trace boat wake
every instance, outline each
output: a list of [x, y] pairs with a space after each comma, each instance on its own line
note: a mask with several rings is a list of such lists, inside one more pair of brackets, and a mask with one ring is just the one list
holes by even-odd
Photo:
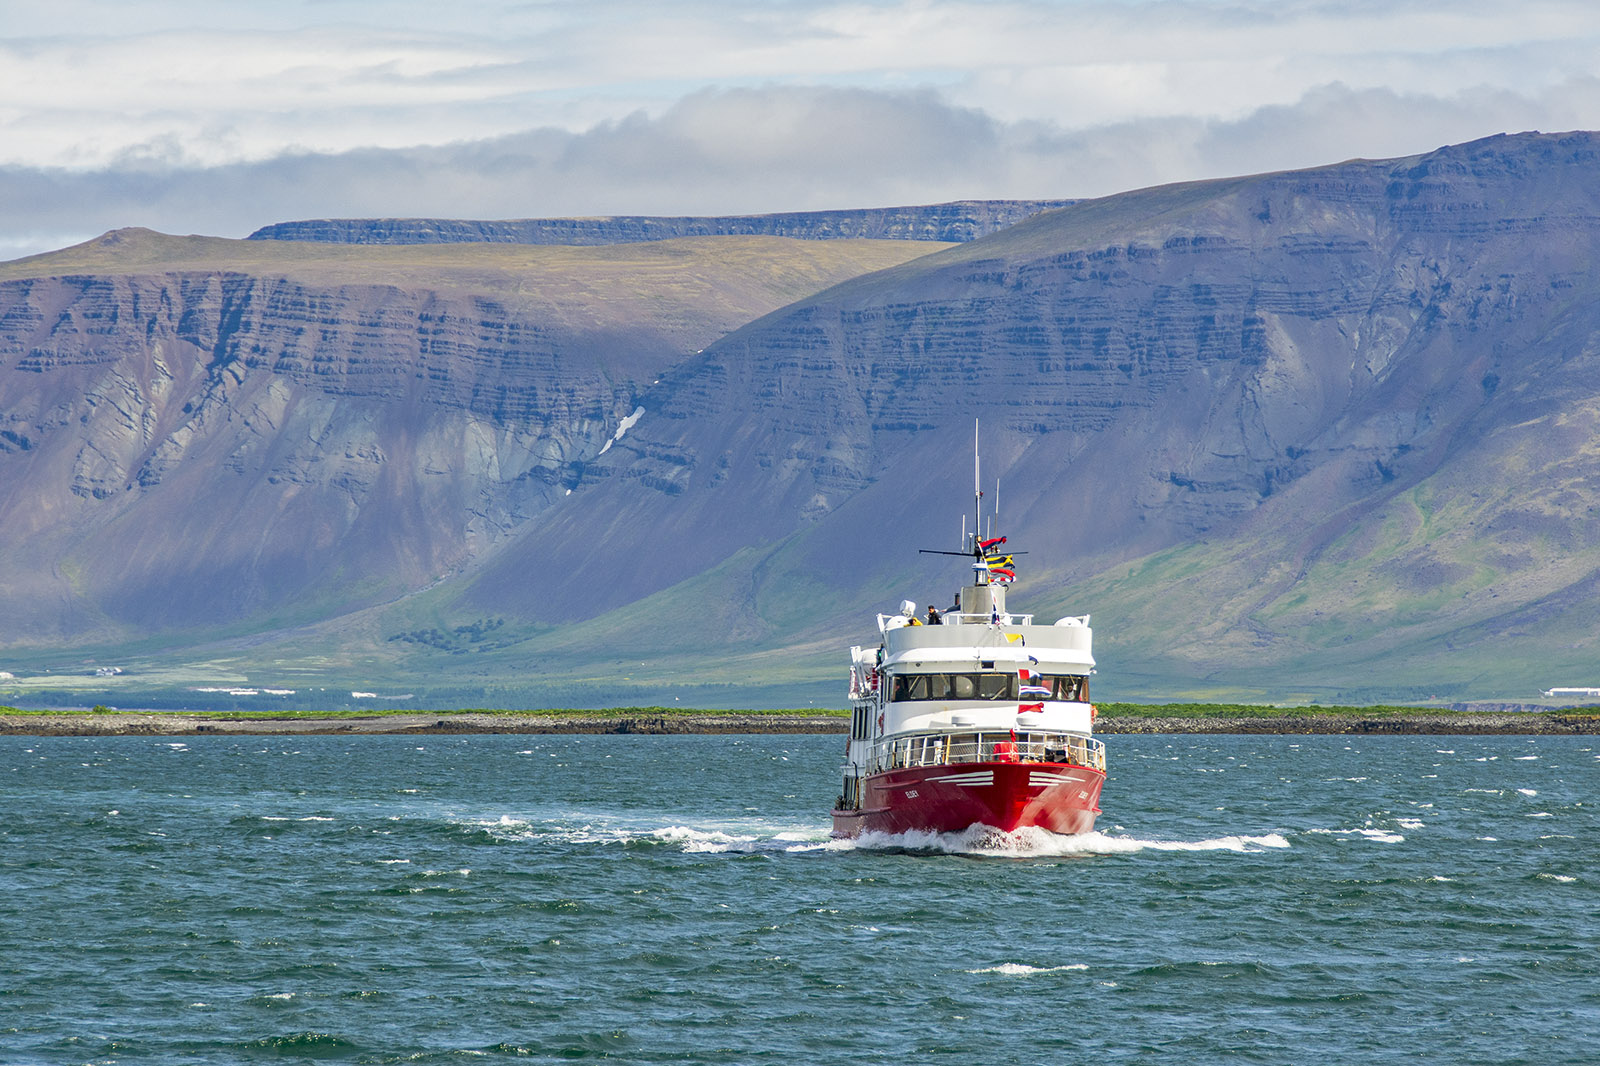
[[501, 841], [536, 842], [560, 846], [665, 847], [692, 854], [903, 852], [931, 852], [991, 858], [1032, 858], [1083, 855], [1122, 855], [1148, 851], [1257, 853], [1291, 846], [1281, 834], [1235, 835], [1191, 841], [1157, 840], [1095, 832], [1067, 837], [1029, 826], [1010, 833], [978, 824], [958, 833], [912, 832], [889, 834], [868, 832], [856, 839], [833, 839], [825, 826], [754, 821], [740, 821], [718, 824], [653, 826], [602, 820], [527, 820], [508, 817], [469, 823]]
[[525, 842], [560, 847], [667, 847], [687, 853], [768, 853], [799, 852], [823, 849], [830, 845], [829, 830], [823, 826], [754, 821], [735, 821], [694, 826], [675, 824], [663, 826], [628, 820], [615, 820], [602, 815], [530, 819], [502, 816], [497, 820], [481, 819], [456, 823], [482, 832], [500, 842]]
[[1060, 835], [1035, 827], [1026, 827], [1010, 833], [991, 827], [976, 825], [957, 833], [911, 832], [896, 834], [865, 833], [857, 841], [837, 842], [867, 850], [903, 850], [932, 851], [981, 857], [1028, 858], [1082, 855], [1121, 855], [1148, 851], [1257, 853], [1290, 847], [1289, 841], [1279, 834], [1236, 835], [1193, 841], [1173, 841], [1109, 835], [1098, 831], [1070, 836]]

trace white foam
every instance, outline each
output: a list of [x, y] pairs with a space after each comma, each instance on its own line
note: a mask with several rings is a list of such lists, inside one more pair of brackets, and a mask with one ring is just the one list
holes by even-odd
[[1360, 836], [1378, 843], [1400, 843], [1406, 839], [1403, 835], [1375, 828], [1363, 828], [1336, 830], [1321, 828], [1315, 828], [1305, 831], [1311, 834], [1345, 836]]
[[1131, 854], [1146, 851], [1258, 853], [1292, 846], [1280, 833], [1244, 834], [1190, 841], [1148, 839], [1095, 832], [1065, 837], [1039, 828], [1025, 828], [1012, 833], [977, 825], [958, 833], [912, 832], [898, 834], [864, 833], [858, 838], [833, 838], [827, 826], [738, 819], [710, 824], [647, 825], [612, 821], [612, 816], [575, 812], [537, 821], [505, 815], [492, 819], [462, 819], [456, 823], [481, 830], [501, 840], [607, 846], [652, 843], [676, 847], [688, 853], [798, 853], [904, 849], [1007, 858], [1027, 858], [1090, 854]]
[[1089, 968], [1087, 964], [1071, 964], [1052, 967], [1035, 967], [1030, 965], [1017, 963], [1005, 963], [997, 966], [966, 970], [970, 974], [983, 974], [992, 973], [1007, 976], [1026, 976], [1039, 974], [1074, 971], [1084, 971]]
[[487, 832], [498, 839], [512, 841], [538, 841], [579, 846], [609, 846], [653, 843], [678, 847], [687, 852], [702, 853], [798, 852], [824, 849], [830, 844], [827, 828], [768, 822], [760, 819], [736, 819], [710, 825], [642, 824], [637, 821], [622, 821], [609, 814], [572, 811], [538, 820], [502, 815], [495, 819], [463, 820], [457, 823]]
[[1225, 851], [1240, 853], [1256, 853], [1269, 849], [1289, 848], [1289, 842], [1279, 834], [1237, 835], [1194, 841], [1171, 841], [1112, 836], [1099, 831], [1067, 836], [1028, 826], [1009, 834], [992, 827], [974, 826], [960, 833], [909, 832], [898, 834], [864, 833], [856, 841], [835, 842], [842, 847], [854, 846], [864, 849], [906, 848], [972, 855], [1021, 858], [1086, 854], [1131, 854], [1149, 850], [1190, 852]]
[[1516, 790], [1522, 795], [1530, 797], [1535, 796], [1538, 794], [1536, 790], [1524, 788], [1520, 788]]
[[1577, 878], [1573, 876], [1542, 873], [1536, 876], [1542, 879], [1552, 880], [1561, 883], [1572, 883], [1577, 881]]

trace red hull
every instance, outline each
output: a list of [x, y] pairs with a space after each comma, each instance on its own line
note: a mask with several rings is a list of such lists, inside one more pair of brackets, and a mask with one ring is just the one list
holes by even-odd
[[894, 769], [865, 779], [862, 783], [862, 807], [858, 810], [834, 810], [834, 837], [854, 837], [867, 830], [892, 834], [910, 831], [961, 832], [978, 823], [1008, 832], [1031, 825], [1066, 835], [1090, 832], [1099, 813], [1098, 800], [1105, 777], [1102, 771], [1066, 763], [978, 762]]

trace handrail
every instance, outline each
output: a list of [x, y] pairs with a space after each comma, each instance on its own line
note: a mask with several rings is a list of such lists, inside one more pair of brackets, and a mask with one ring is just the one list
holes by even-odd
[[871, 751], [868, 772], [875, 773], [901, 768], [980, 762], [1049, 762], [1081, 766], [1105, 772], [1105, 748], [1103, 742], [1080, 734], [1006, 730], [963, 733], [931, 733], [892, 737], [878, 742]]
[[[982, 625], [995, 624], [996, 616], [991, 613], [970, 613], [951, 612], [942, 614], [943, 624], [960, 625]], [[879, 613], [877, 617], [880, 633], [912, 625], [912, 616], [900, 615], [887, 615]], [[1033, 624], [1033, 614], [999, 613], [998, 624], [1012, 626]], [[919, 619], [916, 624], [920, 626], [926, 624]]]

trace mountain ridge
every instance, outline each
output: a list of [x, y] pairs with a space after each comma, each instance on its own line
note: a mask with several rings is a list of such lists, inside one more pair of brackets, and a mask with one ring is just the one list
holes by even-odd
[[[1103, 693], [1120, 698], [1511, 699], [1576, 677], [1594, 660], [1600, 579], [1600, 291], [1600, 167], [1593, 133], [1506, 135], [1414, 156], [1138, 190], [1039, 214], [977, 239], [844, 272], [725, 324], [704, 343], [663, 346], [648, 367], [607, 363], [632, 349], [601, 331], [551, 347], [551, 373], [597, 368], [614, 398], [594, 415], [580, 402], [560, 418], [588, 422], [583, 446], [543, 469], [536, 496], [455, 566], [437, 562], [469, 541], [458, 517], [522, 481], [467, 458], [501, 453], [441, 443], [391, 404], [396, 433], [381, 460], [337, 452], [331, 479], [307, 459], [274, 494], [352, 500], [387, 476], [392, 560], [371, 570], [379, 585], [329, 585], [324, 602], [279, 596], [294, 618], [238, 612], [213, 641], [183, 643], [208, 659], [325, 678], [364, 671], [412, 689], [524, 701], [556, 693], [595, 703], [674, 691], [706, 707], [751, 700], [835, 699], [843, 646], [872, 639], [870, 613], [907, 597], [944, 602], [962, 574], [926, 568], [916, 549], [952, 546], [969, 505], [973, 420], [981, 422], [985, 480], [1000, 479], [1001, 529], [1027, 551], [1013, 601], [1023, 610], [1096, 615]], [[402, 280], [371, 314], [296, 366], [262, 354], [251, 301], [235, 302], [228, 344], [199, 329], [197, 374], [255, 376], [262, 395], [215, 408], [273, 442], [285, 427], [268, 398], [303, 375], [347, 375], [370, 391], [398, 381], [391, 345], [431, 320]], [[36, 396], [51, 375], [77, 381], [127, 325], [84, 316], [65, 295], [15, 300], [32, 281], [0, 267], [0, 327], [44, 341], [4, 342], [4, 381], [24, 383], [0, 430], [0, 466], [37, 451], [59, 407]], [[51, 521], [13, 491], [1, 578], [14, 595], [28, 573], [55, 574], [52, 607], [28, 611], [82, 636], [106, 599], [85, 593], [109, 575], [44, 549], [19, 556], [20, 529], [49, 531]], [[464, 496], [405, 511], [431, 479], [426, 456], [443, 456]], [[547, 401], [496, 409], [493, 374], [476, 386], [489, 438]], [[330, 254], [341, 246], [256, 241], [263, 254]], [[148, 406], [113, 388], [102, 401], [140, 425]], [[147, 545], [172, 536], [178, 509], [140, 533]], [[692, 270], [713, 270], [724, 237], [711, 237]], [[226, 469], [247, 438], [231, 436], [209, 468]], [[319, 509], [297, 526], [345, 536]], [[472, 350], [513, 351], [526, 342], [496, 335]], [[97, 454], [76, 452], [92, 500]], [[683, 300], [690, 313], [719, 288], [711, 284]], [[571, 308], [602, 308], [574, 287]]]
[[966, 200], [926, 206], [828, 210], [735, 216], [607, 216], [509, 220], [399, 219], [323, 219], [282, 222], [261, 227], [245, 239], [361, 244], [513, 243], [585, 246], [653, 241], [694, 236], [774, 236], [808, 240], [856, 239], [968, 241], [1006, 227], [1038, 212], [1072, 205], [1073, 200]]

